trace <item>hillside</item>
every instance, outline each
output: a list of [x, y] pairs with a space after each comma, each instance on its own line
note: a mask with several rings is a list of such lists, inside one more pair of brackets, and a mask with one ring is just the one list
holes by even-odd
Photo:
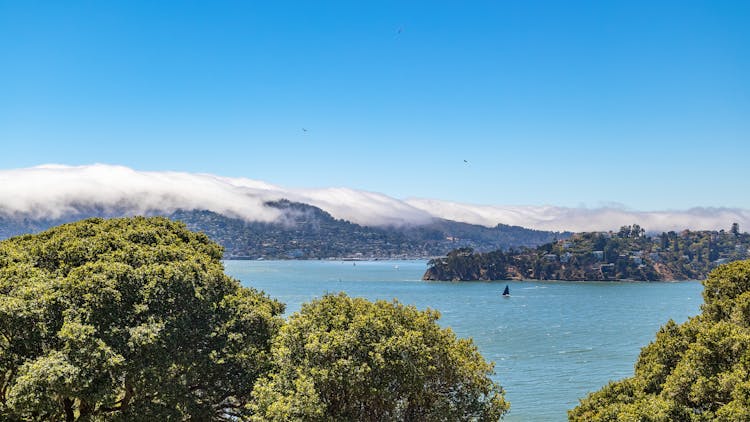
[[525, 248], [519, 251], [497, 251], [486, 253], [479, 253], [469, 248], [458, 248], [445, 257], [431, 260], [430, 265], [423, 278], [427, 280], [491, 280], [514, 279], [549, 280], [630, 280], [653, 281], [702, 279], [718, 264], [750, 258], [750, 233], [740, 233], [738, 225], [734, 224], [730, 231], [688, 231], [663, 233], [657, 236], [646, 236], [644, 230], [637, 225], [623, 227], [617, 232], [593, 232], [576, 234], [568, 239], [551, 242], [535, 248]]
[[[305, 204], [281, 200], [265, 204], [282, 210], [285, 217], [278, 223], [250, 222], [204, 210], [182, 210], [167, 214], [153, 212], [148, 215], [163, 215], [171, 219], [182, 221], [192, 230], [202, 231], [225, 248], [225, 259], [311, 259], [334, 258], [419, 258], [443, 255], [456, 248], [468, 247], [478, 251], [488, 251], [513, 247], [532, 247], [557, 239], [566, 238], [571, 234], [532, 230], [514, 226], [501, 225], [491, 228], [446, 220], [436, 220], [428, 225], [396, 227], [375, 227], [363, 226], [335, 218], [319, 208]], [[30, 216], [0, 216], [0, 239], [27, 233], [35, 233], [56, 225], [89, 217], [112, 217], [128, 215], [127, 210], [108, 210], [90, 207], [81, 211], [53, 219], [34, 218]]]

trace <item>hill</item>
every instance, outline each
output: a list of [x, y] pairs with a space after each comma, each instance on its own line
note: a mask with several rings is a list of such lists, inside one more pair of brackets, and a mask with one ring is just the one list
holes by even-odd
[[431, 260], [430, 265], [423, 278], [427, 280], [451, 280], [455, 281], [474, 280], [528, 279], [535, 280], [629, 280], [656, 281], [698, 279], [704, 279], [712, 269], [721, 264], [738, 260], [747, 259], [750, 255], [750, 233], [740, 233], [738, 224], [733, 224], [731, 231], [694, 231], [670, 232], [655, 236], [646, 236], [644, 230], [637, 225], [623, 227], [617, 232], [593, 232], [576, 234], [568, 239], [555, 241], [533, 248], [527, 248], [517, 251], [497, 251], [486, 253], [479, 253], [469, 248], [458, 248], [445, 257]]
[[[443, 255], [456, 248], [468, 247], [480, 251], [536, 246], [556, 239], [567, 238], [570, 234], [527, 229], [515, 226], [499, 225], [492, 228], [446, 220], [436, 220], [426, 225], [395, 227], [377, 227], [363, 226], [335, 218], [319, 208], [306, 204], [283, 200], [265, 203], [282, 211], [285, 218], [273, 223], [252, 222], [204, 210], [180, 210], [170, 213], [153, 212], [148, 215], [159, 215], [184, 222], [191, 230], [202, 231], [225, 248], [225, 259], [313, 259], [336, 258], [420, 258]], [[35, 233], [60, 224], [90, 217], [116, 217], [129, 215], [126, 209], [108, 209], [90, 207], [56, 218], [36, 218], [24, 215], [0, 216], [0, 239], [28, 233]]]

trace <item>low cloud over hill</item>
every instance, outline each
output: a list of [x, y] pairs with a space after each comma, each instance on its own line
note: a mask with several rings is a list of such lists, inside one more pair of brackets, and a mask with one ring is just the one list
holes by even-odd
[[726, 208], [696, 208], [679, 211], [635, 211], [620, 207], [576, 208], [544, 206], [474, 205], [434, 199], [396, 199], [383, 194], [342, 187], [321, 189], [293, 189], [245, 178], [229, 178], [208, 174], [162, 171], [139, 171], [121, 166], [96, 164], [80, 166], [47, 165], [29, 168], [0, 171], [0, 213], [35, 218], [57, 218], [95, 208], [119, 214], [139, 214], [153, 212], [172, 212], [179, 209], [202, 209], [255, 222], [275, 222], [284, 217], [280, 209], [267, 206], [266, 202], [284, 199], [313, 205], [330, 213], [333, 217], [368, 226], [389, 226], [422, 225], [439, 218], [492, 227], [498, 224], [516, 225], [540, 230], [577, 231], [614, 230], [623, 225], [636, 223], [652, 231], [716, 229], [728, 228], [733, 221], [744, 227], [750, 226], [750, 210]]

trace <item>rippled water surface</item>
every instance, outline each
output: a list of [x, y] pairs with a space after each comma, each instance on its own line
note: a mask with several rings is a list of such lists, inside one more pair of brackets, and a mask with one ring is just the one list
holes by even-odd
[[[691, 281], [673, 283], [597, 282], [426, 282], [419, 280], [426, 268], [426, 261], [225, 261], [227, 273], [241, 280], [244, 285], [260, 289], [287, 304], [287, 314], [298, 310], [301, 304], [325, 293], [341, 291], [370, 299], [397, 299], [422, 309], [429, 307], [441, 311], [441, 325], [452, 328], [460, 337], [472, 337], [485, 358], [496, 362], [496, 379], [506, 390], [506, 397], [512, 404], [505, 421], [566, 421], [566, 410], [575, 406], [579, 398], [613, 380], [632, 375], [634, 364], [641, 347], [652, 341], [658, 328], [671, 318], [680, 323], [699, 312], [702, 287], [699, 282]], [[510, 287], [511, 298], [503, 298], [500, 294], [507, 283]]]

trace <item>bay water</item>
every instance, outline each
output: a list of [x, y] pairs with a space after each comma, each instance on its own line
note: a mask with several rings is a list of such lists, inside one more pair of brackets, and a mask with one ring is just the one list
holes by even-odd
[[[566, 412], [588, 393], [599, 389], [609, 381], [631, 376], [640, 348], [652, 341], [658, 329], [671, 318], [679, 323], [700, 312], [702, 285], [696, 281], [663, 283], [619, 282], [503, 281], [483, 282], [425, 282], [420, 279], [427, 267], [426, 261], [224, 261], [226, 272], [247, 286], [262, 290], [287, 305], [287, 316], [300, 309], [301, 304], [328, 293], [345, 292], [350, 296], [388, 300], [397, 299], [420, 309], [431, 308], [441, 312], [440, 325], [451, 328], [459, 337], [471, 337], [484, 357], [495, 362], [495, 380], [502, 385], [511, 404], [511, 409], [504, 421], [565, 421]], [[507, 284], [512, 296], [505, 299], [500, 295]]]

